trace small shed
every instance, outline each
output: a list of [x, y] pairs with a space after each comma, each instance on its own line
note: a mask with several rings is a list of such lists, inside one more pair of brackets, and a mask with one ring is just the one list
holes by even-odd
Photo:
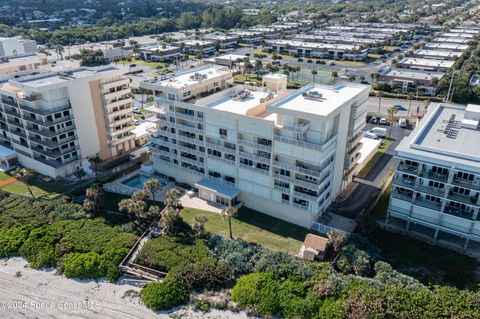
[[325, 255], [328, 244], [329, 238], [313, 234], [307, 234], [305, 238], [304, 243], [300, 251], [300, 258], [308, 260], [323, 260], [325, 257]]

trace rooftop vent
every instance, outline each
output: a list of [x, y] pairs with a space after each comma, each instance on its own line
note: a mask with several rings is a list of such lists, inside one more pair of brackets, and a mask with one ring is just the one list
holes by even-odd
[[465, 110], [464, 117], [462, 121], [462, 127], [472, 129], [477, 129], [479, 128], [480, 118], [480, 105], [468, 104], [466, 109]]
[[310, 92], [306, 92], [302, 93], [302, 97], [306, 98], [304, 99], [317, 100], [321, 100], [323, 96], [323, 94], [317, 91], [308, 91]]

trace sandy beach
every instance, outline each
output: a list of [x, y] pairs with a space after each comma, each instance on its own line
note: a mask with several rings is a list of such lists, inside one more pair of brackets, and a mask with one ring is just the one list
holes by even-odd
[[[114, 284], [103, 281], [68, 279], [61, 275], [56, 275], [54, 269], [44, 270], [31, 269], [23, 258], [11, 258], [9, 259], [0, 259], [0, 317], [7, 319], [34, 318], [53, 318], [57, 319], [74, 318], [90, 319], [109, 318], [121, 319], [140, 318], [171, 318], [168, 313], [156, 313], [143, 306], [138, 297], [132, 296], [132, 290], [137, 292], [141, 289], [132, 285]], [[243, 313], [235, 313], [224, 311], [213, 310], [207, 313], [195, 312], [188, 309], [179, 309], [173, 313], [180, 318], [244, 319], [248, 317]]]

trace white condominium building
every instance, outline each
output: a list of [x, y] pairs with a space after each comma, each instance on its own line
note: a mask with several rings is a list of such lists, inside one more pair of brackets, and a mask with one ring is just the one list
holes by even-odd
[[37, 46], [36, 41], [32, 40], [17, 38], [12, 38], [0, 37], [0, 57], [10, 57], [33, 54], [37, 52]]
[[467, 109], [445, 104], [441, 104], [435, 108], [430, 109], [426, 116], [409, 137], [405, 138], [396, 149], [398, 164], [395, 174], [388, 212], [387, 222], [399, 225], [409, 230], [426, 234], [435, 240], [454, 239], [465, 248], [480, 248], [480, 145], [480, 105], [468, 105]]
[[[190, 99], [189, 103], [177, 100], [158, 99], [159, 129], [149, 137], [154, 170], [195, 187], [201, 198], [223, 205], [234, 206], [241, 204], [281, 219], [309, 228], [335, 197], [348, 183], [355, 169], [355, 164], [360, 154], [362, 132], [367, 111], [364, 103], [368, 97], [369, 87], [348, 83], [339, 83], [334, 86], [310, 85], [292, 93], [285, 91], [287, 80], [286, 75], [275, 74], [264, 77], [264, 87], [255, 87], [236, 85], [200, 99]], [[179, 85], [179, 90], [187, 90], [190, 84], [189, 80]], [[160, 85], [156, 90], [164, 91]], [[192, 75], [199, 71], [193, 70]]]
[[12, 149], [18, 153], [18, 161], [24, 166], [32, 168], [42, 174], [54, 177], [69, 175], [81, 166], [88, 170], [88, 158], [98, 155], [103, 161], [111, 161], [127, 154], [134, 146], [135, 136], [130, 132], [134, 128], [132, 114], [132, 102], [128, 79], [122, 77], [122, 71], [112, 66], [91, 68], [82, 67], [61, 72], [51, 72], [11, 79], [0, 86], [1, 103], [0, 122], [0, 140], [1, 144]]

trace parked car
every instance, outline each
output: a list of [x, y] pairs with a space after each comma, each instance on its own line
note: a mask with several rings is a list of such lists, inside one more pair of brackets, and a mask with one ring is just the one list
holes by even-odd
[[367, 131], [367, 132], [364, 133], [364, 137], [367, 138], [378, 140], [379, 138], [376, 134], [372, 133]]
[[360, 83], [363, 84], [369, 85], [371, 83], [369, 81], [365, 80], [361, 80]]
[[309, 59], [308, 58], [307, 63], [313, 63], [313, 60]]
[[380, 118], [378, 122], [378, 124], [383, 125], [388, 125], [388, 122], [386, 118]]
[[343, 75], [339, 78], [343, 80], [347, 80], [350, 78], [346, 75]]
[[399, 126], [402, 128], [407, 128], [408, 126], [408, 120], [404, 118], [400, 118], [399, 121]]
[[298, 58], [297, 61], [299, 62], [303, 62], [303, 59], [302, 58]]
[[377, 124], [378, 120], [377, 117], [373, 117], [370, 119], [370, 123], [375, 124]]
[[329, 65], [333, 66], [337, 64], [333, 61], [329, 61], [331, 62], [328, 62], [328, 66]]
[[373, 134], [374, 134], [379, 138], [385, 139], [384, 138], [386, 137], [387, 133], [387, 129], [385, 128], [376, 127], [367, 132]]
[[406, 110], [406, 107], [400, 104], [395, 104], [393, 107], [394, 109], [399, 110]]

